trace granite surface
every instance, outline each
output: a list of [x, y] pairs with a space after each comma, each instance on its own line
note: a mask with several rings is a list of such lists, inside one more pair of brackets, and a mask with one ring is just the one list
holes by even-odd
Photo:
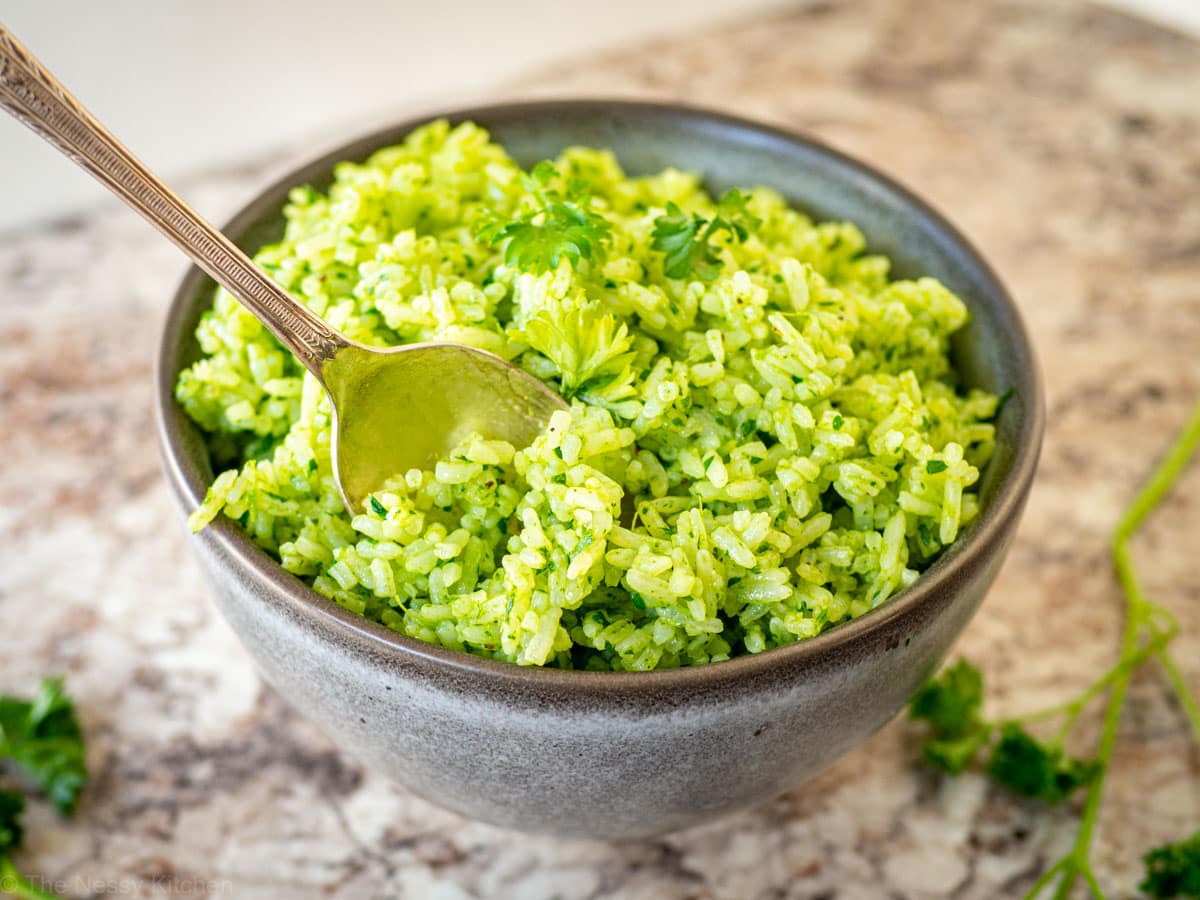
[[[265, 687], [205, 594], [158, 472], [150, 399], [152, 357], [167, 298], [184, 267], [174, 250], [125, 210], [108, 207], [86, 216], [0, 237], [0, 688], [28, 692], [43, 673], [64, 672], [81, 705], [95, 777], [76, 819], [67, 824], [35, 803], [20, 864], [74, 896], [214, 896], [244, 898], [831, 898], [1016, 897], [1073, 838], [1074, 813], [1013, 801], [973, 774], [946, 782], [922, 770], [911, 731], [896, 721], [815, 781], [750, 814], [661, 840], [617, 845], [525, 837], [458, 819], [391, 786], [345, 757]], [[615, 94], [681, 98], [810, 131], [898, 176], [950, 213], [1010, 282], [1035, 336], [1048, 380], [1050, 418], [1044, 460], [1018, 542], [995, 589], [960, 644], [986, 670], [994, 712], [1013, 713], [1065, 698], [1109, 665], [1118, 644], [1121, 600], [1105, 554], [1110, 527], [1200, 392], [1200, 44], [1117, 13], [1071, 3], [879, 0], [852, 4], [808, 2], [774, 15], [562, 67], [516, 87], [508, 94]], [[1095, 846], [1100, 882], [1117, 897], [1132, 895], [1141, 850], [1200, 824], [1200, 762], [1158, 676], [1136, 679]], [[1193, 685], [1200, 681], [1200, 581], [1195, 564], [1200, 522], [1200, 465], [1193, 468], [1136, 542], [1147, 585], [1185, 624], [1177, 652]], [[296, 147], [280, 156], [183, 180], [180, 188], [203, 212], [222, 218], [248, 198]]]

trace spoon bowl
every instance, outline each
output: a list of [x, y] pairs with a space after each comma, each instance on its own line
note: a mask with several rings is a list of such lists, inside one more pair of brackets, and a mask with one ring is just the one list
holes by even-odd
[[322, 366], [325, 387], [334, 404], [333, 455], [335, 475], [349, 511], [362, 512], [367, 496], [391, 478], [414, 468], [427, 468], [473, 434], [507, 441], [517, 447], [527, 446], [543, 430], [554, 411], [568, 408], [564, 400], [541, 382], [496, 355], [466, 345], [444, 342], [415, 344], [385, 350], [347, 344]]

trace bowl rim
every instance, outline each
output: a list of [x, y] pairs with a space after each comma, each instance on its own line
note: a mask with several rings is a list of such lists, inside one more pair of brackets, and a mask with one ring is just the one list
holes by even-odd
[[[208, 542], [260, 587], [254, 602], [266, 597], [287, 607], [298, 622], [330, 629], [365, 653], [427, 668], [430, 674], [451, 677], [478, 676], [503, 685], [604, 697], [647, 698], [690, 691], [719, 689], [820, 664], [844, 646], [881, 637], [970, 574], [1019, 517], [1035, 474], [1045, 427], [1044, 389], [1041, 371], [1023, 318], [1005, 285], [971, 242], [936, 208], [890, 176], [808, 134], [687, 103], [590, 97], [498, 102], [424, 112], [347, 140], [287, 166], [287, 171], [256, 192], [221, 229], [234, 233], [259, 219], [266, 199], [303, 182], [297, 176], [306, 169], [330, 170], [336, 161], [355, 158], [354, 148], [384, 146], [385, 139], [443, 117], [453, 122], [497, 116], [618, 111], [633, 115], [681, 118], [744, 130], [758, 137], [798, 145], [850, 170], [915, 208], [953, 245], [1012, 322], [1011, 342], [1024, 383], [1019, 386], [1021, 413], [1009, 470], [996, 486], [994, 495], [968, 529], [911, 585], [875, 609], [812, 637], [778, 648], [696, 666], [640, 672], [599, 672], [516, 665], [445, 648], [403, 635], [336, 605], [287, 571], [224, 516], [190, 539]], [[174, 400], [175, 362], [185, 326], [194, 315], [196, 290], [208, 277], [192, 264], [173, 295], [155, 358], [155, 413], [160, 452], [167, 479], [181, 503], [195, 509], [207, 492], [200, 471], [188, 457], [178, 423], [184, 416]]]

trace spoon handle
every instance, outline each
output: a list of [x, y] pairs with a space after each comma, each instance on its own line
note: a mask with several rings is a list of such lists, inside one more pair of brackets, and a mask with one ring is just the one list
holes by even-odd
[[305, 366], [320, 378], [323, 364], [348, 342], [281, 288], [234, 244], [187, 205], [99, 123], [59, 81], [0, 22], [0, 105], [93, 175], [182, 249], [195, 263], [254, 313]]

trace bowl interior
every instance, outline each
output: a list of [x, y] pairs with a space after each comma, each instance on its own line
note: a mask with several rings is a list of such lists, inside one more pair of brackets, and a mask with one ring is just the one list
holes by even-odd
[[[484, 126], [524, 167], [552, 156], [571, 144], [611, 148], [629, 174], [651, 173], [669, 166], [701, 173], [708, 188], [716, 193], [735, 186], [768, 185], [817, 220], [846, 220], [857, 224], [866, 236], [869, 250], [891, 258], [894, 277], [935, 276], [960, 296], [971, 310], [971, 322], [954, 338], [953, 355], [964, 385], [1012, 395], [997, 419], [997, 451], [981, 476], [980, 495], [983, 512], [905, 595], [913, 591], [983, 539], [1000, 506], [1016, 505], [1028, 485], [1040, 446], [1042, 406], [1041, 383], [1028, 337], [1013, 303], [988, 265], [944, 218], [903, 187], [858, 162], [815, 141], [724, 115], [682, 107], [615, 101], [551, 101], [483, 107], [448, 113], [451, 122], [470, 120]], [[213, 282], [193, 268], [179, 289], [169, 315], [159, 360], [158, 397], [168, 463], [197, 503], [214, 476], [203, 434], [175, 405], [171, 395], [177, 372], [201, 356], [193, 334], [200, 315], [210, 306]], [[346, 144], [301, 167], [265, 190], [225, 227], [225, 233], [250, 254], [282, 236], [281, 211], [291, 187], [308, 184], [320, 189], [329, 185], [333, 165], [342, 160], [362, 161], [377, 149], [395, 143], [433, 115], [395, 125]], [[408, 645], [413, 642], [363, 620], [362, 627], [393, 644]], [[904, 599], [902, 594], [854, 622], [864, 622]], [[234, 537], [248, 554], [266, 556], [239, 533]], [[846, 623], [825, 633], [829, 636], [855, 623]], [[310, 590], [314, 603], [326, 602]]]

